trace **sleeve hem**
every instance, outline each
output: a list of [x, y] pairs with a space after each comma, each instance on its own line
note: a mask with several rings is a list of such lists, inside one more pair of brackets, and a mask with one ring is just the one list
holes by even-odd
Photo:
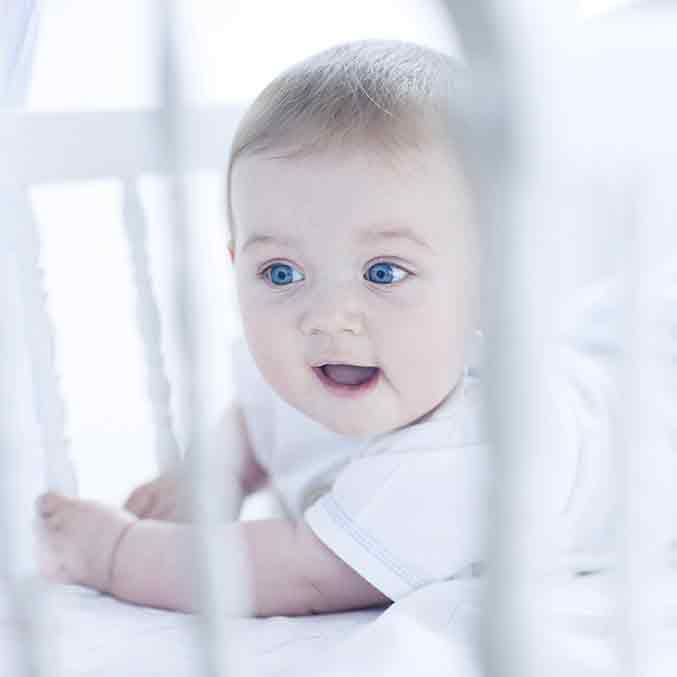
[[368, 582], [393, 601], [400, 599], [414, 590], [432, 581], [426, 576], [400, 563], [368, 534], [361, 530], [342, 509], [331, 495], [326, 495], [307, 510], [304, 519], [319, 539]]

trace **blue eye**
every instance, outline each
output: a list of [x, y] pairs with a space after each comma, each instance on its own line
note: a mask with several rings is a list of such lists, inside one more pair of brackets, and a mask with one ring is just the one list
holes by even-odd
[[364, 274], [364, 278], [371, 282], [379, 284], [390, 284], [394, 282], [398, 282], [408, 277], [410, 273], [398, 266], [391, 263], [381, 262], [370, 266], [366, 273]]
[[282, 263], [274, 263], [266, 268], [261, 274], [268, 282], [275, 286], [285, 286], [305, 279], [304, 275], [290, 264]]

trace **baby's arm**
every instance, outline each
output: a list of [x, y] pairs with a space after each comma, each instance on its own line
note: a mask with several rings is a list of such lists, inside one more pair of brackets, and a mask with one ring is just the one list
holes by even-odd
[[[60, 581], [84, 584], [131, 602], [157, 607], [187, 611], [193, 610], [192, 568], [193, 526], [163, 520], [185, 517], [186, 501], [178, 494], [180, 483], [162, 482], [162, 476], [143, 491], [134, 492], [126, 505], [145, 515], [157, 515], [163, 519], [137, 519], [132, 510], [119, 510], [96, 502], [71, 499], [52, 494], [43, 497], [39, 504], [47, 555], [43, 571]], [[257, 616], [310, 614], [387, 604], [390, 600], [364, 580], [319, 540], [305, 523], [279, 519], [224, 524], [221, 528], [227, 554], [243, 544], [246, 550], [253, 595], [252, 613]], [[237, 490], [243, 495], [254, 490], [266, 480], [265, 472], [255, 461], [238, 405], [233, 405], [226, 412], [216, 434], [216, 441], [227, 447], [230, 455], [244, 459], [238, 471], [233, 473]], [[142, 501], [144, 491], [149, 495]]]
[[[266, 481], [266, 472], [257, 462], [248, 439], [241, 410], [237, 403], [233, 403], [226, 410], [211, 434], [210, 449], [211, 453], [227, 453], [238, 465], [230, 467], [224, 481], [230, 483], [229, 494], [235, 494], [235, 500], [231, 501], [224, 517], [231, 520], [237, 518], [244, 498], [250, 493], [261, 487]], [[139, 486], [131, 493], [124, 506], [126, 510], [141, 518], [181, 522], [190, 522], [190, 499], [188, 491], [186, 462], [184, 461], [150, 481]]]
[[[254, 613], [261, 616], [321, 613], [386, 605], [392, 602], [352, 569], [321, 541], [303, 520], [294, 523], [286, 520], [265, 520], [248, 524], [244, 534], [255, 584]], [[285, 579], [296, 580], [293, 592], [285, 592]], [[274, 566], [269, 565], [279, 558]]]
[[[248, 556], [249, 576], [253, 589], [252, 614], [256, 616], [297, 615], [346, 610], [387, 604], [391, 601], [361, 577], [320, 541], [303, 521], [295, 523], [284, 519], [271, 519], [226, 525], [222, 527], [227, 553], [243, 542]], [[192, 526], [142, 520], [135, 523], [122, 538], [113, 562], [110, 592], [118, 598], [145, 605], [188, 611], [193, 611], [190, 557], [181, 558], [191, 551]]]
[[[39, 499], [38, 508], [44, 524], [42, 534], [49, 557], [43, 565], [43, 572], [59, 581], [86, 585], [133, 603], [175, 610], [194, 611], [192, 553], [194, 526], [154, 520], [138, 520], [128, 512], [98, 503], [49, 494]], [[246, 551], [249, 570], [245, 580], [251, 581], [253, 596], [251, 613], [256, 616], [297, 615], [344, 610], [387, 604], [390, 600], [364, 580], [321, 542], [303, 521], [295, 523], [283, 518], [221, 525], [226, 553], [233, 553], [243, 543]]]

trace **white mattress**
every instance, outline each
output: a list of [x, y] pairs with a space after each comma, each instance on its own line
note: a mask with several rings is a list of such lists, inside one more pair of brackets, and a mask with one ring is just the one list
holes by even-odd
[[[364, 611], [297, 618], [234, 619], [228, 623], [228, 638], [243, 657], [232, 677], [413, 677], [481, 677], [480, 590], [476, 581], [451, 581], [419, 590], [384, 611]], [[55, 592], [49, 633], [62, 670], [56, 670], [49, 677], [200, 677], [204, 674], [196, 622], [192, 616], [128, 605], [77, 586], [59, 586]], [[531, 593], [532, 611], [529, 628], [534, 674], [547, 674], [551, 677], [619, 677], [624, 657], [619, 651], [618, 618], [616, 614], [616, 582], [611, 575], [593, 575], [574, 579], [552, 581]], [[648, 633], [643, 674], [661, 677], [677, 675], [677, 576], [671, 571], [666, 578], [647, 580], [647, 596], [653, 600], [655, 625]], [[19, 676], [14, 654], [21, 641], [7, 611], [6, 597], [0, 596], [6, 607], [0, 609], [0, 675]]]
[[[203, 675], [198, 630], [194, 616], [129, 605], [78, 586], [58, 586], [50, 596], [49, 634], [53, 642], [52, 648], [62, 667], [60, 672], [55, 670], [54, 677], [150, 677], [156, 675], [164, 677], [198, 677]], [[235, 619], [229, 622], [230, 638], [239, 648], [246, 663], [241, 674], [276, 675], [288, 672], [295, 675], [315, 674], [311, 667], [321, 661], [321, 655], [350, 636], [357, 629], [378, 616], [379, 611], [360, 611], [348, 613], [297, 618]], [[19, 639], [6, 606], [0, 625], [0, 676], [19, 675], [16, 656]]]

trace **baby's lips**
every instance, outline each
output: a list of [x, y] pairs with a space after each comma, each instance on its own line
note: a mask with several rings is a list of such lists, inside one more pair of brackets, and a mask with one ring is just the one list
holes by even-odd
[[347, 364], [328, 364], [321, 367], [325, 374], [333, 381], [340, 384], [357, 386], [367, 382], [375, 375], [377, 368], [372, 366], [362, 366]]

